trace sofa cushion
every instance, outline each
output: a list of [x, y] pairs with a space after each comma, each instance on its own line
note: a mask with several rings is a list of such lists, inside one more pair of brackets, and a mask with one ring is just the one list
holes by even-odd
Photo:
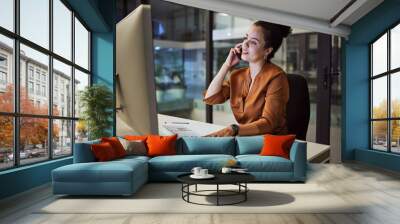
[[292, 172], [293, 170], [293, 164], [291, 160], [286, 159], [282, 157], [272, 156], [249, 155], [239, 155], [235, 157], [238, 161], [241, 168], [247, 168], [249, 172]]
[[151, 158], [146, 156], [131, 155], [130, 156], [126, 156], [126, 157], [115, 160], [112, 161], [115, 162], [125, 162], [129, 163], [136, 160], [146, 162]]
[[110, 143], [114, 151], [117, 158], [121, 158], [126, 156], [126, 152], [118, 137], [105, 137], [101, 138], [102, 143], [103, 142], [107, 142]]
[[[144, 161], [139, 159], [123, 159], [121, 160], [117, 160], [105, 162], [101, 162], [81, 163], [72, 164], [60, 167], [52, 171], [53, 181], [64, 182], [127, 182], [132, 181], [132, 177], [134, 172], [143, 172], [145, 166], [148, 164]], [[147, 176], [147, 172], [142, 174]]]
[[123, 146], [127, 156], [130, 155], [135, 155], [146, 156], [147, 154], [147, 149], [145, 141], [139, 140], [128, 140], [123, 138], [119, 138], [120, 141]]
[[253, 154], [259, 154], [262, 148], [264, 143], [264, 139], [263, 135], [259, 135], [255, 136], [242, 136], [244, 137], [238, 136], [236, 138], [236, 155]]
[[148, 136], [146, 141], [148, 149], [148, 156], [154, 157], [155, 156], [171, 155], [175, 155], [176, 153], [176, 146], [177, 134], [169, 136], [150, 135]]
[[93, 144], [91, 145], [91, 149], [97, 161], [101, 161], [100, 162], [113, 160], [119, 157], [115, 154], [115, 151], [110, 143], [106, 142], [104, 142], [97, 144]]
[[218, 154], [235, 155], [235, 143], [233, 137], [181, 137], [178, 142], [178, 154], [192, 155], [207, 154]]
[[202, 167], [208, 169], [213, 172], [219, 171], [227, 162], [227, 161], [231, 159], [236, 159], [230, 155], [220, 155], [210, 154], [208, 155], [183, 155], [167, 156], [163, 156], [155, 157], [149, 160], [149, 170], [153, 172], [156, 171], [171, 172], [169, 171], [180, 172], [190, 172], [193, 167]]
[[74, 147], [73, 160], [74, 163], [81, 163], [90, 162], [94, 162], [97, 160], [96, 159], [92, 151], [91, 150], [91, 145], [94, 144], [98, 144], [101, 142], [98, 138], [98, 140], [96, 140], [84, 142], [75, 143]]
[[264, 144], [262, 149], [260, 153], [260, 155], [265, 156], [279, 156], [284, 158], [289, 159], [290, 149], [294, 141], [296, 136], [294, 135], [274, 135], [266, 134], [264, 137]]

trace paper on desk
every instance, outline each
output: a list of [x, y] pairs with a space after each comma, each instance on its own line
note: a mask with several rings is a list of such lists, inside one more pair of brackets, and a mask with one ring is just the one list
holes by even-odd
[[204, 136], [222, 129], [225, 128], [223, 125], [212, 124], [204, 122], [187, 119], [180, 118], [161, 114], [158, 114], [159, 133], [164, 134], [178, 134], [178, 136]]

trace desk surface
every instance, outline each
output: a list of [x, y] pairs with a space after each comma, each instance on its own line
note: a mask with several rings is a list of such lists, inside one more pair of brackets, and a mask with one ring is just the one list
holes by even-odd
[[[181, 118], [160, 114], [158, 114], [158, 119], [159, 135], [170, 135], [176, 133], [180, 136], [203, 136], [215, 131], [225, 128], [224, 126], [213, 124]], [[310, 161], [323, 154], [330, 150], [330, 146], [328, 145], [321, 144], [307, 141], [307, 160]]]

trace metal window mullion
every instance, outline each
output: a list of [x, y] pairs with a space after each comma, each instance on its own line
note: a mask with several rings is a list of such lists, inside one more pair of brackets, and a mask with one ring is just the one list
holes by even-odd
[[85, 73], [89, 73], [91, 72], [87, 69], [80, 66], [81, 65], [74, 64], [74, 67], [79, 70]]
[[64, 63], [69, 65], [74, 66], [87, 73], [90, 72], [88, 69], [84, 68], [79, 65], [75, 64], [75, 62], [72, 62], [62, 56], [59, 55], [49, 50], [44, 48], [41, 46], [22, 37], [18, 37], [23, 44], [30, 47], [31, 48], [40, 52], [47, 55], [52, 56], [58, 60], [59, 60]]
[[[117, 78], [116, 69], [116, 44], [115, 42], [117, 38], [116, 37], [116, 26], [113, 26], [113, 37], [114, 41], [113, 54], [114, 55], [113, 60], [113, 100], [113, 136], [116, 136], [117, 134], [117, 115], [116, 104], [117, 100], [116, 91], [116, 76]], [[153, 42], [155, 41], [153, 40], [152, 40]], [[125, 2], [126, 4], [126, 1]], [[92, 71], [93, 73], [93, 70]]]
[[369, 104], [370, 124], [369, 122], [370, 127], [369, 129], [370, 133], [369, 138], [370, 136], [369, 142], [371, 151], [373, 148], [373, 143], [374, 139], [373, 132], [373, 120], [372, 122], [373, 116], [373, 79], [370, 77], [372, 77], [373, 67], [373, 62], [372, 58], [373, 54], [373, 49], [372, 45], [368, 45], [370, 46], [369, 65], [370, 65], [369, 68], [370, 69], [369, 74], [370, 85], [369, 94]]
[[400, 72], [400, 67], [398, 68], [397, 68], [390, 70], [384, 72], [376, 75], [371, 75], [370, 79], [371, 78], [374, 78], [372, 79], [383, 77], [388, 75], [394, 73]]
[[[15, 114], [19, 114], [20, 110], [19, 100], [20, 98], [20, 82], [19, 78], [20, 74], [20, 52], [19, 39], [15, 37], [14, 42], [14, 69], [13, 67], [14, 73], [14, 110]], [[20, 119], [19, 117], [14, 115], [14, 136], [13, 134], [14, 142], [14, 166], [19, 166], [20, 162], [19, 148], [20, 148]], [[20, 32], [20, 17], [19, 13], [20, 5], [20, 0], [14, 0], [14, 31], [18, 36]]]
[[87, 73], [90, 72], [89, 69], [84, 68], [79, 65], [76, 64], [70, 60], [66, 59], [66, 58], [55, 53], [23, 37], [16, 35], [20, 40], [20, 42], [29, 47], [44, 54], [49, 55], [66, 64], [72, 66], [74, 66]]
[[385, 121], [396, 120], [398, 119], [388, 118], [373, 118], [375, 119], [371, 119], [371, 121]]
[[93, 68], [90, 66], [92, 66], [91, 55], [91, 40], [92, 36], [91, 32], [88, 32], [88, 65], [89, 73], [87, 73], [89, 76], [89, 86], [92, 86], [94, 81], [93, 78], [92, 74]]
[[[68, 65], [72, 66], [74, 65], [71, 60], [64, 57], [54, 52], [52, 52], [49, 50], [27, 39], [9, 31], [1, 27], [0, 28], [0, 33], [10, 38], [19, 39], [20, 43], [21, 43], [41, 53], [45, 54], [50, 55], [60, 61]], [[80, 69], [88, 72], [89, 70], [82, 67], [79, 68], [82, 68]]]
[[91, 32], [88, 31], [88, 68], [89, 72], [92, 72], [93, 70], [92, 65], [91, 54], [91, 50], [92, 36]]
[[[48, 155], [50, 160], [53, 159], [53, 137], [52, 139], [53, 131], [53, 124], [52, 120], [53, 110], [53, 79], [53, 59], [52, 55], [49, 55], [49, 61], [48, 82], [49, 84], [48, 89], [49, 93], [48, 96], [49, 108], [48, 112], [50, 117], [49, 116], [48, 123], [48, 149], [49, 155]], [[49, 0], [49, 51], [53, 53], [53, 0]]]
[[[75, 13], [76, 12], [72, 11], [71, 16], [72, 29], [71, 36], [72, 36], [71, 41], [71, 58], [73, 65], [74, 66], [71, 66], [71, 112], [71, 117], [75, 119], [75, 18]], [[72, 155], [74, 154], [75, 136], [75, 132], [76, 120], [72, 120], [71, 129], [72, 127], [71, 134], [71, 147]]]
[[45, 54], [51, 56], [64, 63], [71, 66], [74, 66], [80, 70], [86, 73], [90, 73], [90, 70], [81, 66], [76, 64], [70, 60], [66, 58], [39, 45], [19, 35], [11, 32], [1, 27], [0, 28], [0, 33], [10, 38], [14, 38], [19, 40], [19, 42], [43, 54]]
[[[388, 118], [389, 118], [393, 117], [391, 115], [391, 76], [390, 72], [387, 76], [387, 95], [388, 99], [387, 102]], [[390, 71], [390, 47], [391, 49], [390, 42], [390, 28], [387, 33], [387, 71]], [[388, 144], [388, 152], [391, 152], [391, 120], [388, 120], [387, 125]]]
[[11, 112], [1, 112], [0, 110], [0, 115], [3, 116], [11, 116], [24, 117], [39, 118], [43, 118], [47, 119], [51, 117], [51, 118], [55, 119], [74, 120], [78, 120], [78, 118], [67, 117], [63, 116], [51, 116], [47, 115], [33, 114], [23, 114]]
[[9, 38], [14, 39], [12, 38], [17, 38], [17, 35], [13, 32], [6, 29], [0, 26], [0, 34], [1, 34]]
[[[6, 112], [0, 111], [0, 115], [5, 116], [15, 116], [16, 113], [12, 112]], [[16, 97], [14, 95], [14, 94], [13, 92], [13, 97]], [[13, 69], [14, 71], [14, 67], [13, 65]], [[14, 99], [16, 98], [14, 98], [12, 98]], [[14, 108], [13, 109], [14, 111]]]

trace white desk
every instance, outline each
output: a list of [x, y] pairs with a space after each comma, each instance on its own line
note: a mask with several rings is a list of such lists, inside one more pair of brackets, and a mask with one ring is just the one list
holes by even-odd
[[330, 145], [321, 144], [307, 141], [307, 160], [310, 162], [320, 163], [324, 163], [328, 161], [330, 156]]
[[[158, 114], [158, 119], [159, 135], [171, 135], [177, 132], [179, 136], [203, 136], [208, 134], [219, 130], [225, 128], [224, 126], [213, 124], [181, 118], [160, 114]], [[322, 144], [311, 142], [307, 142], [307, 160], [313, 162], [326, 162], [329, 157], [330, 146]]]
[[168, 135], [176, 133], [171, 129], [177, 130], [180, 136], [203, 136], [221, 129], [226, 128], [224, 126], [197, 121], [181, 118], [160, 114], [158, 114], [158, 126], [160, 135]]

